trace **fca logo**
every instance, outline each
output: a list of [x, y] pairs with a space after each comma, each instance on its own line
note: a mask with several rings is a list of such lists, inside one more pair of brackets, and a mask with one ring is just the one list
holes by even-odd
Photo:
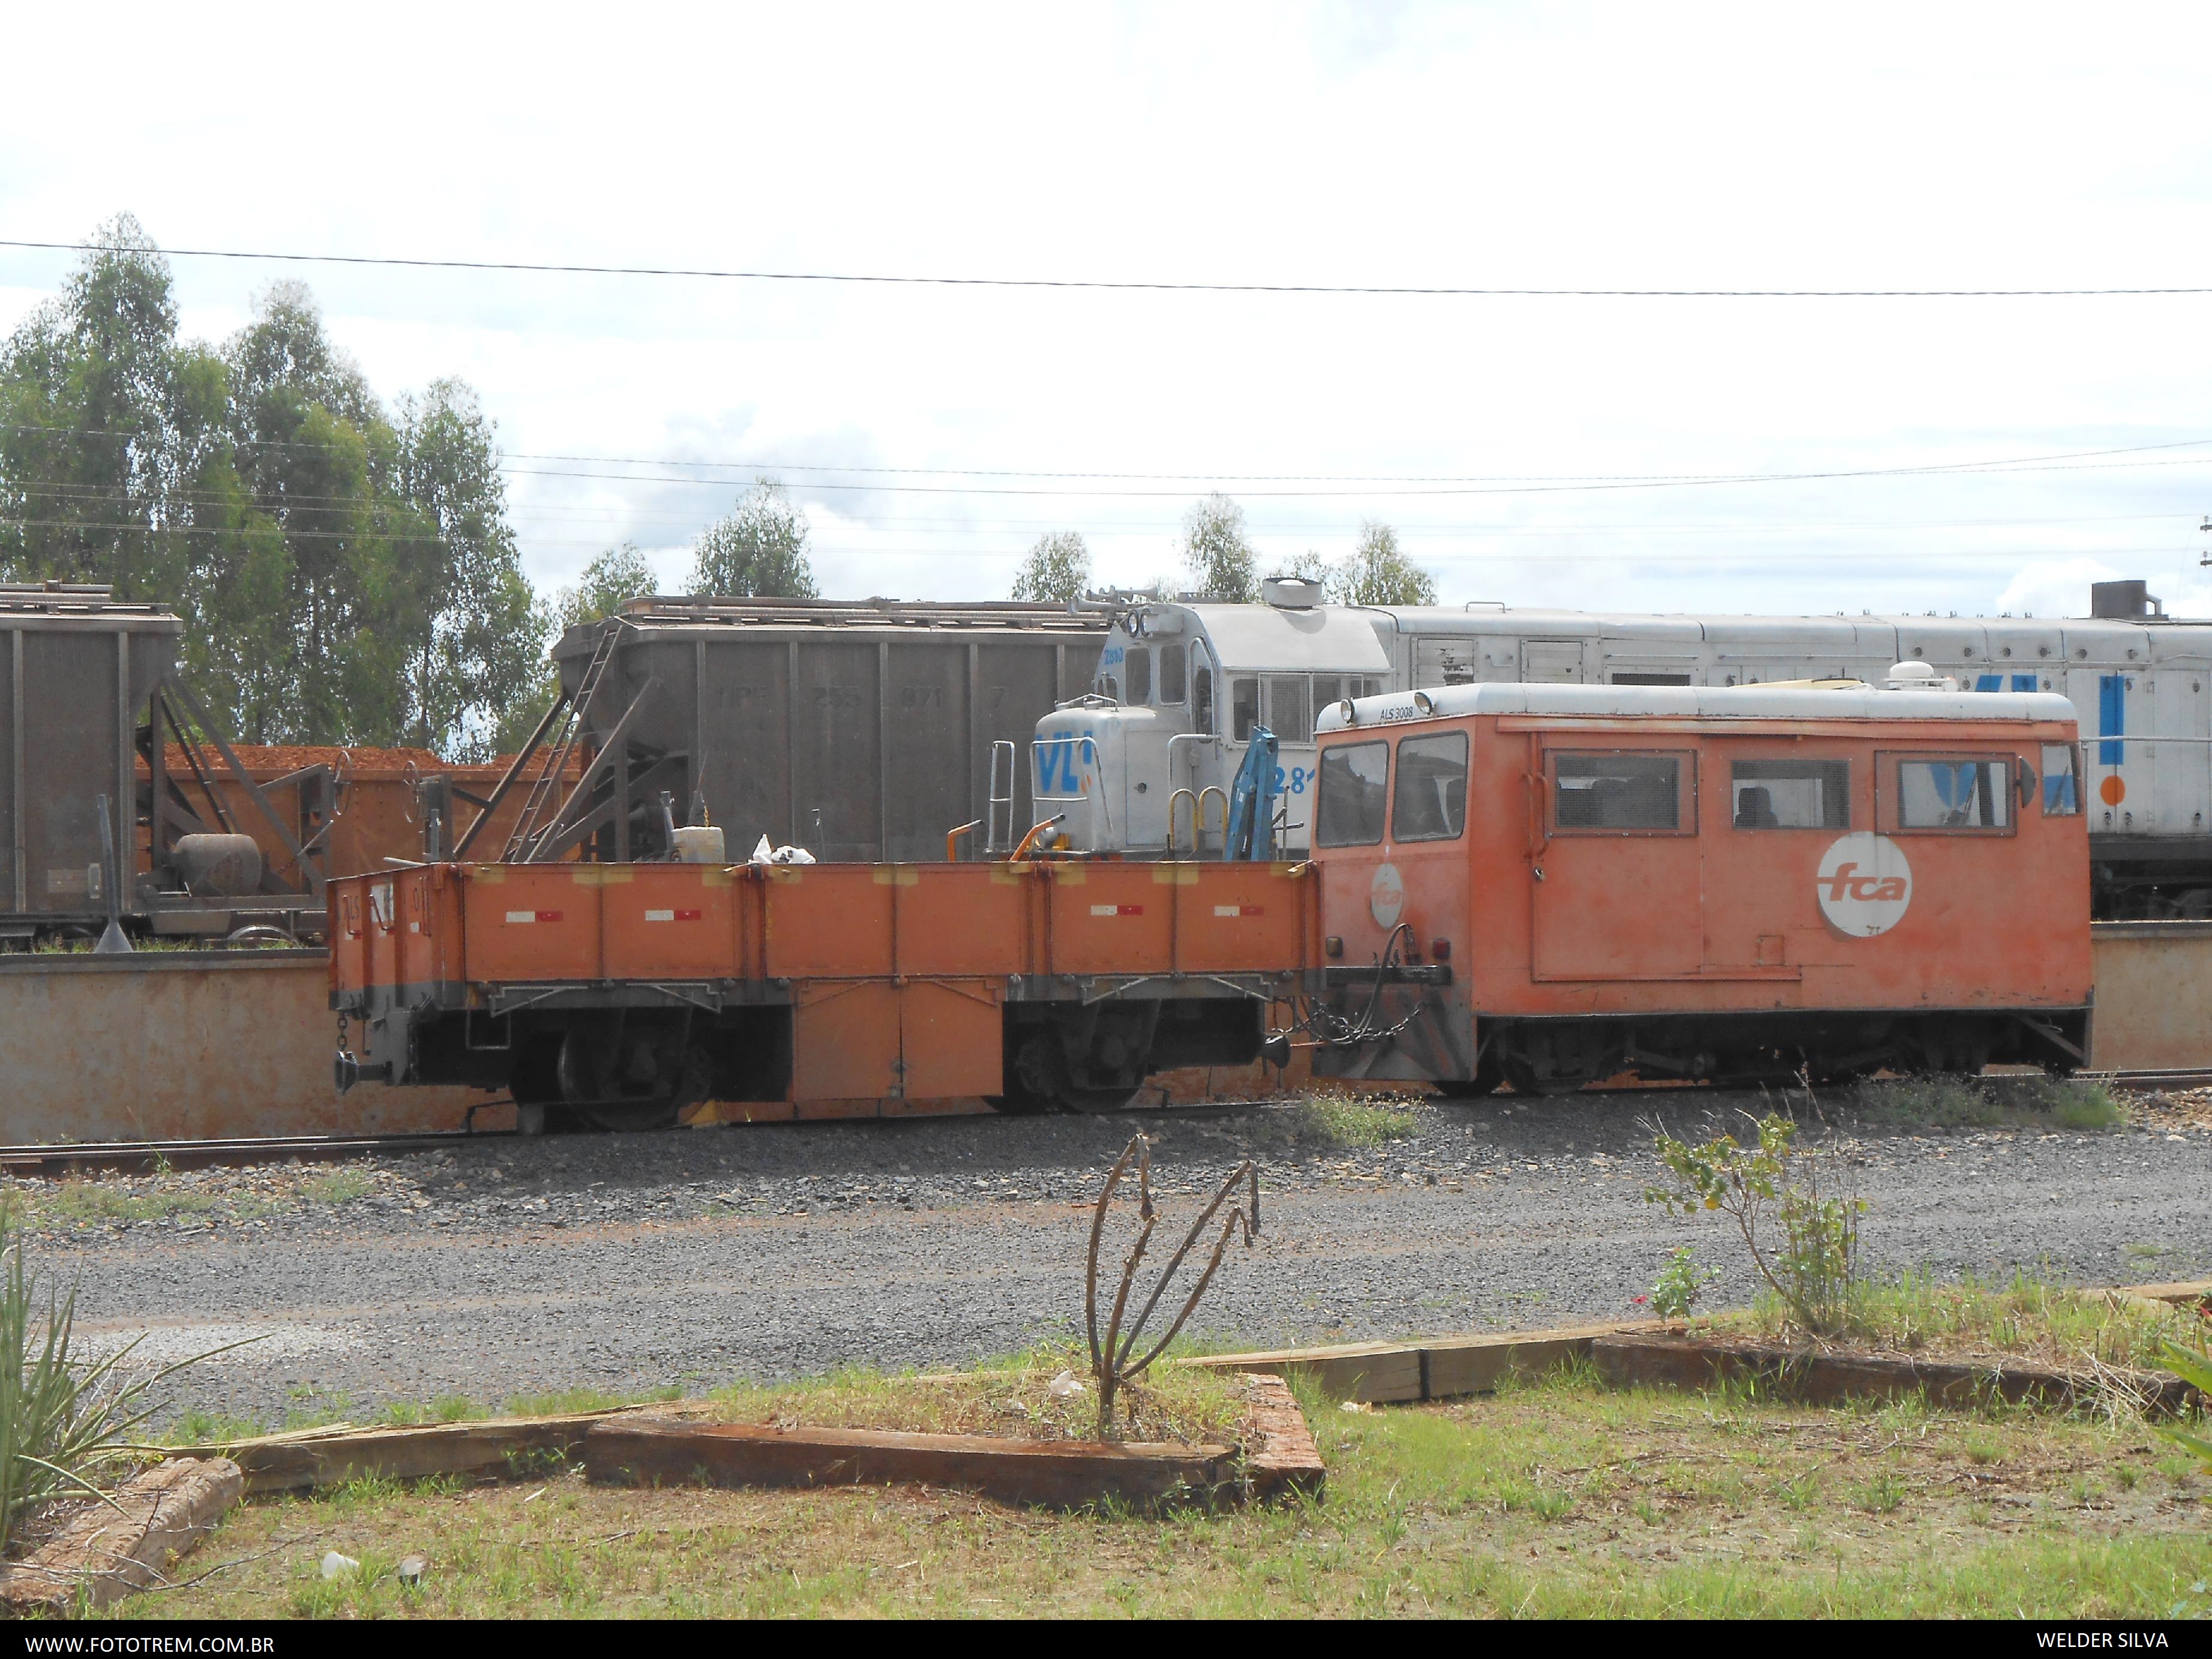
[[1869, 902], [1890, 902], [1905, 899], [1908, 885], [1902, 877], [1862, 876], [1853, 873], [1860, 868], [1856, 863], [1848, 861], [1839, 864], [1832, 874], [1825, 878], [1826, 896], [1832, 903], [1849, 899]]

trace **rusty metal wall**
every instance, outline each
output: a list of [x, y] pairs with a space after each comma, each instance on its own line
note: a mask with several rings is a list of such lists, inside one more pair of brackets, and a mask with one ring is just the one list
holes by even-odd
[[[319, 951], [143, 952], [129, 957], [50, 955], [0, 958], [0, 1144], [261, 1135], [419, 1132], [460, 1128], [469, 1103], [495, 1097], [462, 1089], [357, 1089], [341, 1099], [333, 1085], [334, 1017], [329, 1012], [327, 957]], [[511, 1108], [478, 1112], [479, 1128], [511, 1127]]]
[[[275, 781], [311, 764], [328, 765], [339, 778], [338, 819], [324, 842], [325, 873], [331, 878], [384, 869], [389, 859], [419, 860], [424, 856], [422, 813], [416, 781], [441, 779], [482, 799], [489, 796], [504, 769], [500, 763], [447, 763], [428, 750], [236, 744], [233, 750], [247, 772], [304, 842], [318, 827], [302, 812], [302, 788], [298, 783], [275, 786]], [[268, 823], [253, 810], [242, 783], [224, 772], [212, 779], [214, 787], [237, 827], [259, 844], [268, 867], [287, 880], [295, 879], [294, 861]], [[493, 854], [511, 829], [523, 804], [518, 790], [501, 804], [485, 832]], [[167, 768], [197, 807], [201, 792], [185, 772], [182, 749], [171, 745]], [[460, 800], [443, 836], [447, 848], [474, 822], [478, 808]], [[139, 868], [147, 868], [144, 825], [140, 826]], [[142, 761], [137, 770], [142, 789], [149, 775]]]
[[[626, 739], [641, 750], [685, 754], [690, 785], [703, 793], [713, 821], [726, 829], [732, 857], [743, 858], [760, 835], [805, 846], [825, 860], [912, 861], [943, 859], [946, 831], [985, 814], [990, 744], [1013, 741], [1016, 833], [1029, 824], [1028, 744], [1055, 702], [1089, 690], [1103, 635], [1103, 618], [1043, 605], [857, 604], [654, 599], [627, 607], [620, 651], [586, 724], [594, 738], [604, 738], [650, 679], [660, 681], [655, 701], [641, 711]], [[554, 649], [567, 687], [577, 688], [598, 638], [596, 628], [573, 629]]]
[[2100, 922], [2091, 928], [2096, 974], [2092, 1062], [2100, 1070], [2212, 1070], [2212, 921]]

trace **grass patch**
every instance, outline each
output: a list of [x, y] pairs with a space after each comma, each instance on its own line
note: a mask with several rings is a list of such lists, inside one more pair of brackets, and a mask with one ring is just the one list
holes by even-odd
[[178, 1216], [198, 1216], [228, 1206], [219, 1199], [198, 1193], [162, 1187], [142, 1193], [117, 1182], [69, 1178], [55, 1185], [43, 1205], [33, 1199], [24, 1206], [29, 1212], [48, 1212], [58, 1219], [84, 1224], [167, 1220]]
[[312, 1205], [337, 1205], [366, 1196], [374, 1190], [374, 1183], [366, 1171], [358, 1169], [341, 1168], [308, 1181], [302, 1188], [302, 1196]]
[[[2179, 1312], [2116, 1299], [2101, 1291], [2063, 1288], [2022, 1272], [1996, 1285], [1972, 1278], [1941, 1282], [1924, 1273], [1907, 1273], [1891, 1278], [1856, 1279], [1844, 1293], [1839, 1336], [1877, 1349], [1904, 1353], [1934, 1352], [1947, 1358], [2029, 1359], [2076, 1370], [2091, 1363], [2147, 1370], [2160, 1365], [2163, 1344], [2184, 1332], [2186, 1322]], [[1769, 1296], [1744, 1315], [1723, 1316], [1722, 1323], [1747, 1322], [1764, 1336], [1780, 1338], [1792, 1334], [1791, 1320], [1779, 1302]]]
[[1974, 1078], [1944, 1076], [1872, 1081], [1856, 1085], [1850, 1098], [1858, 1114], [1880, 1123], [1937, 1127], [2044, 1127], [2086, 1131], [2122, 1127], [2129, 1121], [2126, 1106], [2102, 1084], [2079, 1079], [2057, 1079], [2032, 1075], [1994, 1075]]
[[514, 1395], [506, 1400], [500, 1415], [516, 1417], [564, 1415], [611, 1410], [632, 1404], [671, 1402], [683, 1398], [683, 1389], [672, 1386], [641, 1394], [615, 1394], [591, 1388]]
[[1297, 1109], [1299, 1137], [1334, 1146], [1371, 1149], [1415, 1133], [1419, 1127], [1419, 1109], [1416, 1103], [1392, 1096], [1362, 1097], [1334, 1091], [1305, 1096]]
[[[1006, 1436], [1043, 1439], [1091, 1439], [1097, 1434], [1097, 1400], [1084, 1347], [1071, 1344], [1047, 1344], [969, 1373], [952, 1375], [890, 1374], [854, 1368], [818, 1380], [785, 1385], [744, 1384], [714, 1391], [708, 1398], [720, 1420], [820, 1427], [869, 1427], [910, 1431]], [[1116, 1399], [1116, 1431], [1122, 1439], [1218, 1444], [1236, 1439], [1243, 1409], [1241, 1391], [1228, 1377], [1211, 1370], [1162, 1363], [1122, 1389]], [[1049, 1386], [1063, 1370], [1082, 1383], [1081, 1392], [1055, 1398]]]
[[[162, 1596], [161, 1615], [183, 1620], [294, 1616], [1137, 1615], [1437, 1614], [2142, 1618], [2203, 1601], [2203, 1500], [2212, 1481], [2137, 1424], [2019, 1413], [1990, 1417], [1811, 1408], [1709, 1395], [1601, 1390], [1572, 1371], [1492, 1399], [1346, 1413], [1309, 1398], [1309, 1419], [1331, 1471], [1328, 1500], [1259, 1510], [1056, 1513], [1008, 1508], [955, 1492], [906, 1487], [768, 1492], [592, 1487], [569, 1471], [474, 1490], [366, 1482], [325, 1495], [256, 1498], [234, 1510], [194, 1559], [195, 1571], [237, 1565]], [[904, 1380], [850, 1375], [745, 1398], [793, 1397], [817, 1418]], [[1049, 1352], [994, 1367], [974, 1397], [983, 1402], [1053, 1358]], [[325, 1582], [317, 1564], [332, 1548], [363, 1562], [359, 1575]], [[398, 1582], [397, 1561], [418, 1552], [432, 1564], [420, 1590]]]

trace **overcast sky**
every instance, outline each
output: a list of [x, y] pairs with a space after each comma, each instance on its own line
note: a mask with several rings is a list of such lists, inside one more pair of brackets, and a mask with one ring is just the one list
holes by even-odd
[[[165, 246], [804, 271], [1218, 283], [1729, 289], [2212, 286], [2212, 130], [2202, 82], [2212, 9], [2193, 8], [1399, 6], [466, 8], [16, 9], [0, 120], [0, 236], [70, 240], [129, 209]], [[2199, 521], [2212, 507], [2212, 296], [2054, 299], [1589, 299], [1098, 293], [305, 267], [178, 258], [186, 331], [226, 335], [274, 276], [307, 280], [339, 339], [386, 395], [454, 373], [479, 390], [510, 456], [511, 504], [532, 577], [560, 582], [611, 542], [635, 540], [677, 586], [695, 533], [757, 468], [779, 472], [809, 510], [823, 590], [831, 597], [1003, 598], [1019, 553], [1045, 529], [1081, 530], [1103, 579], [1134, 583], [1171, 572], [1180, 513], [1212, 487], [1242, 501], [1264, 557], [1345, 553], [1366, 518], [1393, 523], [1446, 598], [1643, 610], [2079, 610], [2094, 574], [2146, 575], [2175, 608], [2212, 613]], [[1583, 481], [1950, 466], [2190, 442], [2198, 447], [1948, 476], [1592, 489]], [[54, 289], [70, 256], [0, 248], [0, 326]]]

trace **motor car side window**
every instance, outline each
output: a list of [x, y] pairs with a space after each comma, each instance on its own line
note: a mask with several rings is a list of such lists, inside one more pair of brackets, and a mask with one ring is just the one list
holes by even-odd
[[1323, 751], [1319, 768], [1318, 806], [1315, 842], [1322, 847], [1345, 847], [1378, 844], [1384, 834], [1389, 745], [1386, 741], [1334, 746]]
[[1394, 842], [1456, 839], [1465, 831], [1470, 741], [1465, 731], [1404, 738], [1398, 744], [1391, 835]]

